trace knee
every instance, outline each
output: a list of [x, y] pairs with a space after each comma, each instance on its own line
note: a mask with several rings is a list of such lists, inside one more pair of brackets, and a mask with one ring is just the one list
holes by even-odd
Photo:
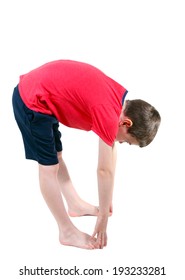
[[49, 177], [56, 176], [58, 172], [59, 168], [59, 164], [51, 165], [48, 166], [39, 164], [39, 172], [40, 176], [45, 177]]

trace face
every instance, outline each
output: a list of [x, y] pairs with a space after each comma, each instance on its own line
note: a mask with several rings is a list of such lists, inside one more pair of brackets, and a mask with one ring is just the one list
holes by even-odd
[[137, 140], [131, 135], [127, 132], [128, 130], [128, 128], [129, 122], [125, 121], [120, 121], [117, 135], [116, 140], [117, 141], [121, 144], [123, 143], [127, 143], [131, 145], [138, 145], [139, 147], [139, 144]]

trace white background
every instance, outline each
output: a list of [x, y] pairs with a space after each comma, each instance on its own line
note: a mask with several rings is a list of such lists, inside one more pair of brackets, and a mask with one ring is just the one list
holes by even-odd
[[[90, 268], [101, 268], [110, 271], [102, 276], [80, 277], [85, 279], [125, 278], [122, 276], [112, 276], [114, 266], [165, 266], [167, 276], [151, 276], [152, 279], [184, 280], [184, 256], [185, 244], [184, 215], [185, 211], [184, 200], [184, 189], [185, 185], [184, 174], [184, 106], [185, 42], [184, 37], [185, 15], [184, 1], [177, 0], [171, 1], [125, 0], [65, 0], [39, 0], [23, 1], [3, 0], [0, 4], [0, 124], [1, 131], [0, 146], [1, 151], [0, 200], [0, 250], [1, 260], [0, 278], [5, 279], [27, 279], [27, 276], [19, 276], [19, 270], [25, 266], [29, 268], [41, 267], [48, 268], [73, 268], [75, 264], [79, 269]], [[58, 232], [56, 224], [40, 193], [38, 182], [37, 166], [35, 162], [25, 160], [22, 140], [12, 113], [11, 97], [20, 75], [44, 63], [56, 59], [73, 59], [91, 63], [122, 84], [129, 90], [128, 99], [141, 98], [154, 105], [160, 111], [162, 123], [157, 136], [151, 145], [142, 149], [126, 145], [118, 145], [118, 158], [114, 198], [114, 214], [110, 219], [108, 229], [108, 246], [102, 250], [89, 251], [60, 245], [58, 241]], [[84, 199], [94, 204], [98, 202], [96, 176], [97, 150], [97, 138], [94, 134], [61, 127], [63, 135], [64, 155], [76, 188]], [[96, 220], [93, 216], [73, 219], [74, 223], [83, 231], [92, 234]], [[144, 276], [124, 276], [129, 279], [151, 279]], [[52, 276], [47, 279], [59, 279], [63, 276]], [[41, 276], [35, 279], [44, 279], [47, 277]]]

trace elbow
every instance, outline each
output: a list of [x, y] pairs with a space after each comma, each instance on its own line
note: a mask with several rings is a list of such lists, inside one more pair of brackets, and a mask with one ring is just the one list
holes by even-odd
[[112, 177], [114, 175], [112, 170], [111, 169], [101, 168], [97, 168], [97, 173], [98, 177]]

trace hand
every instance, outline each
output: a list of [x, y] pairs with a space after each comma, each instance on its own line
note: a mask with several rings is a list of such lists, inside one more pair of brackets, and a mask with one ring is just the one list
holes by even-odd
[[96, 242], [93, 244], [95, 249], [103, 249], [103, 247], [107, 245], [107, 235], [106, 231], [108, 220], [108, 215], [101, 215], [99, 214], [97, 218], [97, 219], [94, 232], [92, 236], [92, 239], [96, 238]]

